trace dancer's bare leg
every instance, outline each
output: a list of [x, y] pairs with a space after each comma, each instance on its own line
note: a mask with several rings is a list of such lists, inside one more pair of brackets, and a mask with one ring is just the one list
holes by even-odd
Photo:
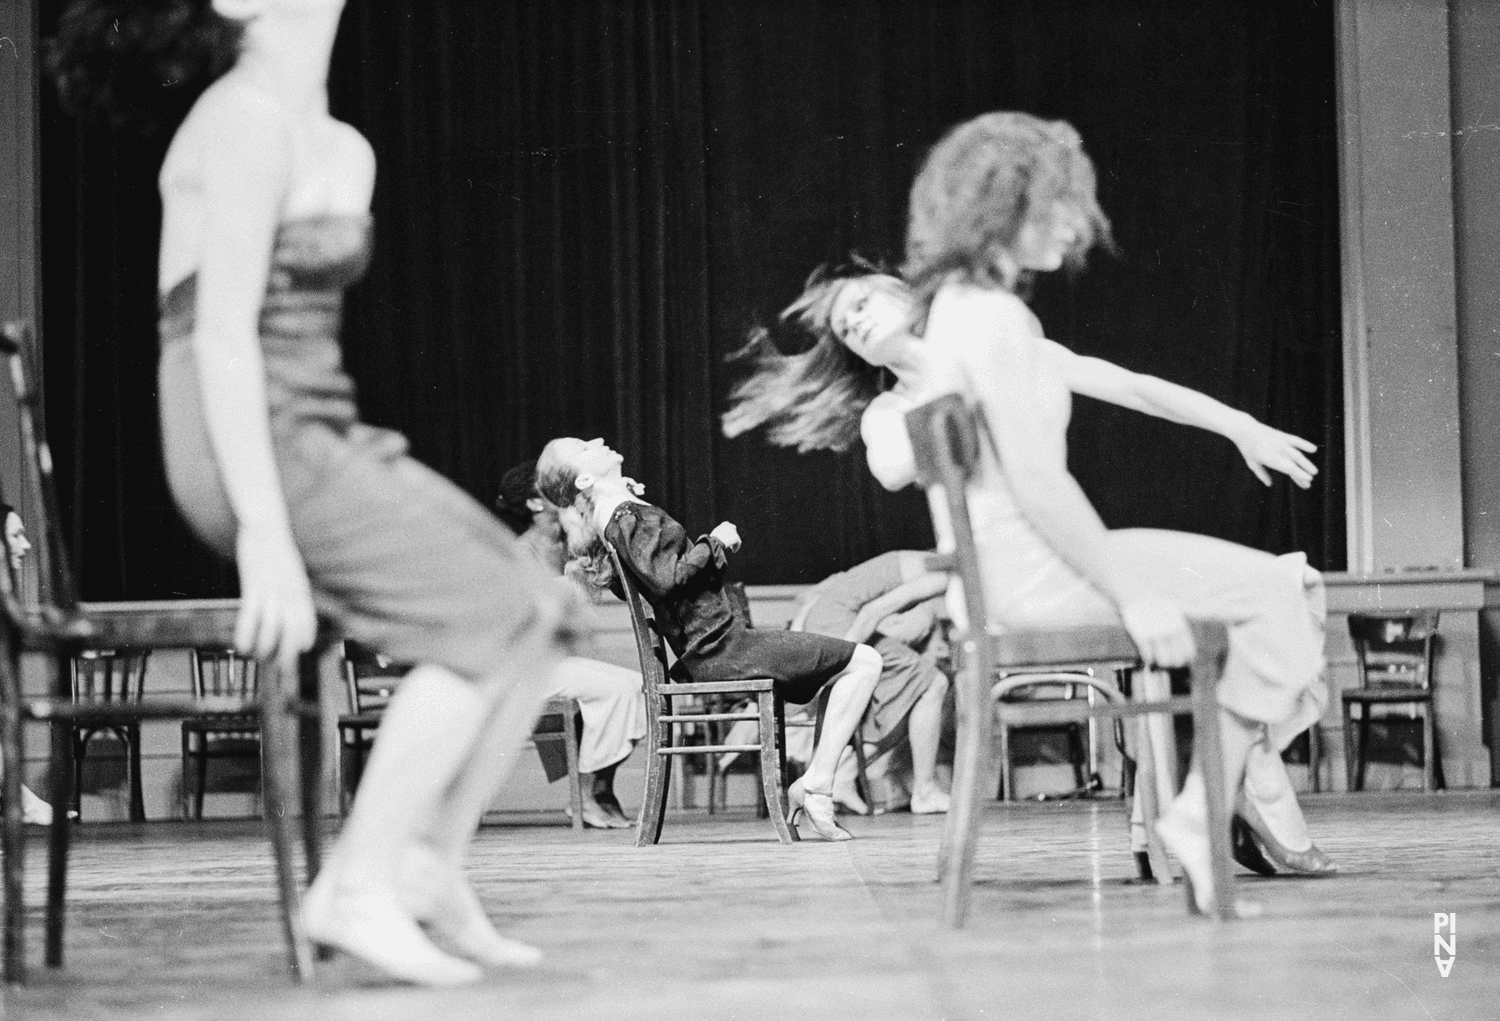
[[[1209, 914], [1215, 902], [1209, 846], [1206, 793], [1201, 767], [1196, 760], [1178, 796], [1156, 824], [1156, 831], [1190, 877], [1199, 910]], [[1221, 708], [1220, 721], [1226, 804], [1232, 806], [1244, 778], [1246, 762], [1252, 746], [1262, 734], [1262, 725]]]
[[337, 842], [303, 903], [303, 916], [311, 939], [352, 953], [399, 979], [426, 985], [456, 985], [479, 980], [482, 974], [478, 966], [440, 951], [424, 934], [401, 896], [408, 853], [437, 826], [437, 812], [471, 757], [488, 715], [483, 692], [477, 686], [439, 666], [418, 666], [404, 679], [385, 711], [381, 727], [353, 805]]
[[824, 715], [820, 739], [801, 781], [804, 790], [827, 792], [831, 790], [840, 757], [863, 716], [880, 677], [883, 663], [879, 653], [869, 646], [859, 645], [846, 668], [831, 681], [830, 695]]
[[913, 706], [908, 717], [908, 739], [910, 744], [913, 772], [913, 789], [909, 809], [915, 814], [931, 814], [948, 812], [950, 796], [938, 783], [935, 775], [949, 681], [945, 674], [937, 672], [932, 682]]
[[464, 873], [465, 854], [484, 812], [507, 780], [550, 690], [546, 670], [540, 673], [515, 672], [522, 679], [499, 694], [466, 769], [444, 797], [431, 825], [403, 852], [403, 904], [438, 936], [466, 956], [487, 966], [530, 966], [539, 963], [542, 955], [535, 948], [499, 934], [488, 918]]

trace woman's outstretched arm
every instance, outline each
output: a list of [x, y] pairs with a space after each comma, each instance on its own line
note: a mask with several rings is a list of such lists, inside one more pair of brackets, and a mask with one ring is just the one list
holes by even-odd
[[1179, 605], [1149, 591], [1111, 561], [1107, 548], [1105, 526], [1066, 466], [1066, 434], [1047, 425], [1052, 417], [1042, 413], [1038, 399], [1052, 371], [1024, 305], [1009, 293], [967, 287], [944, 302], [941, 292], [929, 319], [927, 339], [942, 348], [941, 354], [956, 358], [972, 391], [978, 396], [1005, 478], [1022, 513], [1056, 554], [1115, 603], [1125, 625], [1147, 662], [1166, 667], [1183, 665], [1193, 657], [1193, 641]]
[[193, 116], [200, 119], [204, 209], [197, 286], [196, 326], [192, 341], [208, 434], [238, 527], [236, 554], [242, 599], [235, 644], [263, 659], [276, 655], [288, 667], [315, 639], [316, 619], [306, 570], [295, 544], [272, 448], [259, 324], [276, 233], [291, 175], [291, 143], [285, 119], [272, 101], [248, 91], [222, 87], [206, 95]]
[[1235, 443], [1248, 467], [1266, 486], [1271, 484], [1270, 470], [1286, 474], [1299, 488], [1309, 488], [1318, 469], [1305, 455], [1316, 451], [1318, 447], [1305, 439], [1275, 429], [1200, 392], [1148, 375], [1133, 372], [1102, 359], [1078, 355], [1061, 345], [1049, 340], [1043, 342], [1045, 351], [1071, 391], [1177, 423], [1201, 428], [1220, 434]]

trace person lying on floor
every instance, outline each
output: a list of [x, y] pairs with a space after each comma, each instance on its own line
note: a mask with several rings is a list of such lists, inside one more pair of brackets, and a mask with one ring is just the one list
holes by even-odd
[[622, 580], [615, 577], [607, 550], [612, 548], [654, 612], [665, 639], [677, 657], [674, 676], [696, 682], [727, 681], [770, 676], [787, 704], [811, 703], [826, 685], [831, 686], [821, 739], [804, 774], [787, 792], [794, 820], [805, 815], [812, 830], [825, 840], [851, 839], [834, 818], [832, 787], [839, 756], [865, 711], [880, 675], [881, 658], [873, 648], [823, 636], [747, 627], [735, 613], [723, 579], [728, 555], [740, 547], [738, 531], [727, 521], [695, 540], [664, 511], [640, 498], [641, 487], [622, 474], [622, 457], [600, 441], [563, 438], [549, 442], [539, 458], [537, 487], [543, 498], [558, 508], [571, 551], [587, 560], [585, 576], [597, 587], [623, 592]]
[[[555, 674], [552, 696], [575, 698], [579, 703], [582, 725], [579, 747], [579, 767], [582, 792], [582, 818], [586, 828], [627, 828], [631, 825], [612, 787], [616, 770], [647, 732], [641, 675], [636, 671], [594, 659], [569, 656]], [[568, 557], [557, 511], [540, 498], [536, 490], [536, 460], [527, 460], [505, 472], [494, 507], [498, 517], [520, 537], [523, 544], [550, 573], [561, 577]], [[567, 774], [537, 747], [550, 782]]]

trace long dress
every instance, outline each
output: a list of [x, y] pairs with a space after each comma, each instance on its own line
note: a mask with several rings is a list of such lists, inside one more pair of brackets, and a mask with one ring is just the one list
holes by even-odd
[[[1220, 621], [1229, 626], [1229, 651], [1218, 691], [1220, 704], [1244, 717], [1267, 724], [1272, 742], [1280, 748], [1320, 718], [1327, 699], [1323, 651], [1326, 604], [1322, 578], [1301, 553], [1278, 556], [1205, 536], [1158, 529], [1120, 529], [1107, 532], [1104, 553], [1122, 574], [1138, 579], [1160, 595], [1177, 601], [1189, 618]], [[1059, 627], [1120, 622], [1115, 603], [1069, 565], [1034, 527], [1019, 506], [992, 444], [987, 441], [967, 501], [981, 562], [990, 624], [1002, 627]], [[952, 350], [934, 343], [920, 391], [923, 400], [957, 392], [973, 405], [978, 400]], [[1071, 413], [1071, 393], [1060, 376], [1042, 370], [1034, 409], [1055, 436], [1064, 438]], [[887, 392], [865, 412], [879, 419], [869, 431], [885, 438], [899, 432], [892, 424], [918, 403], [907, 396]], [[939, 550], [954, 549], [953, 531], [941, 493], [928, 493]], [[929, 322], [929, 339], [941, 321], [952, 292], [947, 287], [936, 296]], [[950, 589], [950, 611], [962, 620], [961, 593]], [[1033, 318], [1037, 341], [1043, 335]]]
[[[352, 381], [343, 369], [339, 341], [343, 290], [362, 276], [370, 256], [372, 223], [367, 215], [302, 217], [279, 226], [259, 322], [271, 436], [294, 539], [303, 559], [320, 617], [347, 636], [402, 662], [439, 664], [475, 681], [494, 673], [521, 639], [544, 627], [558, 646], [569, 644], [567, 598], [491, 513], [441, 476], [409, 457], [405, 437], [358, 421]], [[237, 526], [207, 432], [193, 346], [197, 274], [185, 278], [160, 297], [160, 414], [168, 481], [179, 509], [202, 541], [224, 556], [234, 557]]]
[[857, 647], [851, 643], [819, 635], [747, 627], [735, 611], [722, 581], [727, 559], [724, 545], [710, 534], [691, 541], [681, 525], [655, 505], [628, 500], [617, 507], [605, 529], [604, 538], [614, 548], [654, 612], [658, 628], [678, 659], [672, 670], [681, 679], [702, 682], [770, 677], [785, 701], [796, 705], [811, 702], [822, 688], [848, 665]]

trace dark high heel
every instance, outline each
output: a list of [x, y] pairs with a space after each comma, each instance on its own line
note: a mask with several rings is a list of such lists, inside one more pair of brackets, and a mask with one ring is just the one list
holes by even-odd
[[[1274, 875], [1279, 870], [1310, 876], [1337, 874], [1338, 866], [1313, 843], [1305, 851], [1293, 851], [1285, 847], [1274, 835], [1259, 812], [1248, 798], [1240, 797], [1234, 820], [1236, 831], [1234, 843], [1236, 860], [1246, 867], [1263, 875]], [[1265, 871], [1240, 856], [1239, 826], [1243, 826], [1245, 841], [1254, 851]]]
[[[852, 835], [837, 824], [831, 791], [813, 791], [805, 789], [800, 778], [787, 789], [787, 796], [791, 809], [787, 820], [789, 825], [796, 826], [798, 817], [805, 816], [812, 829], [822, 840], [838, 842], [852, 839]], [[797, 834], [801, 836], [800, 826]]]

